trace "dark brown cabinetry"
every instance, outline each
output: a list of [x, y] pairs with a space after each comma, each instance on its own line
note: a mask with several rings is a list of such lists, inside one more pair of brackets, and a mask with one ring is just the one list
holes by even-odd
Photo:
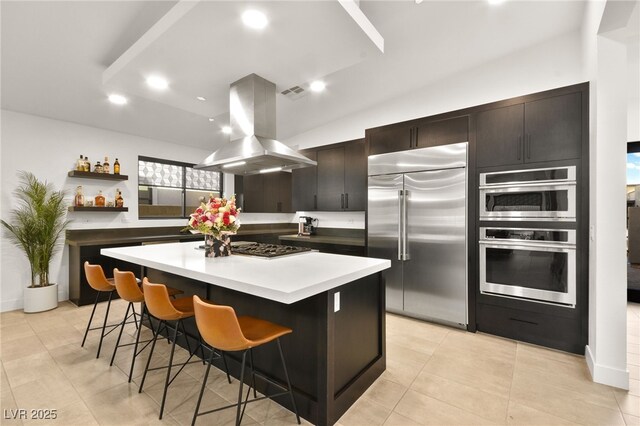
[[235, 175], [235, 190], [237, 198], [243, 211], [251, 213], [262, 212], [270, 213], [285, 212], [292, 212], [292, 204], [291, 200], [292, 186], [292, 180], [291, 173], [283, 172], [276, 173], [260, 174], [243, 176], [239, 175]]
[[442, 119], [427, 119], [378, 128], [367, 131], [367, 137], [369, 141], [369, 155], [373, 155], [441, 145], [465, 142], [469, 141], [469, 117], [465, 115], [457, 117]]
[[501, 166], [557, 160], [579, 159], [582, 140], [582, 92], [576, 92], [479, 112], [476, 119], [477, 167]]
[[318, 148], [312, 154], [308, 151], [303, 153], [318, 162], [317, 166], [293, 171], [293, 209], [297, 211], [308, 211], [312, 210], [327, 211], [361, 211], [366, 209], [366, 173], [367, 161], [365, 155], [365, 149], [364, 140], [361, 139]]

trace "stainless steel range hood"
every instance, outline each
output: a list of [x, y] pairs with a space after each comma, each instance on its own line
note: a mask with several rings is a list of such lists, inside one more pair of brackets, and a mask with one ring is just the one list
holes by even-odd
[[238, 174], [255, 174], [279, 168], [284, 171], [316, 165], [317, 163], [307, 158], [275, 139], [276, 135], [276, 88], [274, 84], [255, 74], [251, 74], [231, 84], [230, 91], [230, 124], [232, 131], [231, 141], [215, 151], [200, 164], [194, 168]]

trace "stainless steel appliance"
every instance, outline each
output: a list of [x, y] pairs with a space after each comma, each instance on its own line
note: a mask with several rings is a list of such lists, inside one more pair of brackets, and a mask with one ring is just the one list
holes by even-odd
[[575, 221], [576, 215], [576, 170], [575, 166], [564, 167], [483, 173], [480, 174], [480, 220], [540, 220]]
[[480, 293], [575, 307], [576, 302], [576, 231], [559, 229], [488, 228], [481, 226], [479, 243], [480, 253]]
[[[298, 235], [302, 236], [306, 236], [315, 235], [317, 226], [319, 222], [317, 218], [306, 216], [300, 216], [299, 218]], [[315, 222], [315, 227], [314, 225]]]
[[464, 327], [467, 323], [467, 261], [466, 238], [466, 187], [467, 143], [456, 144], [369, 156], [368, 165], [368, 252], [370, 256], [391, 259], [392, 267], [386, 271], [386, 302], [388, 311]]
[[305, 247], [291, 246], [271, 244], [251, 242], [241, 242], [235, 243], [232, 243], [232, 253], [235, 255], [245, 255], [263, 258], [273, 258], [297, 254], [312, 252], [312, 249]]

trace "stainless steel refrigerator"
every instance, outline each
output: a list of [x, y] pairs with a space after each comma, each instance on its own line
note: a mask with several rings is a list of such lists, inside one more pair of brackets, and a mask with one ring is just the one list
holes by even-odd
[[466, 241], [467, 143], [455, 144], [368, 156], [368, 209], [367, 224], [369, 256], [391, 259], [392, 268], [386, 271], [386, 302], [388, 311], [465, 328], [467, 324], [467, 258]]

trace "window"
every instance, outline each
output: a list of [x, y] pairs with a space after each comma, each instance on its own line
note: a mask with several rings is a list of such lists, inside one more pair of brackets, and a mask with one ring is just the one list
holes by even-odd
[[200, 197], [208, 197], [210, 193], [216, 196], [220, 196], [222, 189], [222, 173], [195, 169], [192, 164], [139, 156], [138, 167], [138, 213], [140, 219], [159, 218], [187, 218], [200, 204]]

